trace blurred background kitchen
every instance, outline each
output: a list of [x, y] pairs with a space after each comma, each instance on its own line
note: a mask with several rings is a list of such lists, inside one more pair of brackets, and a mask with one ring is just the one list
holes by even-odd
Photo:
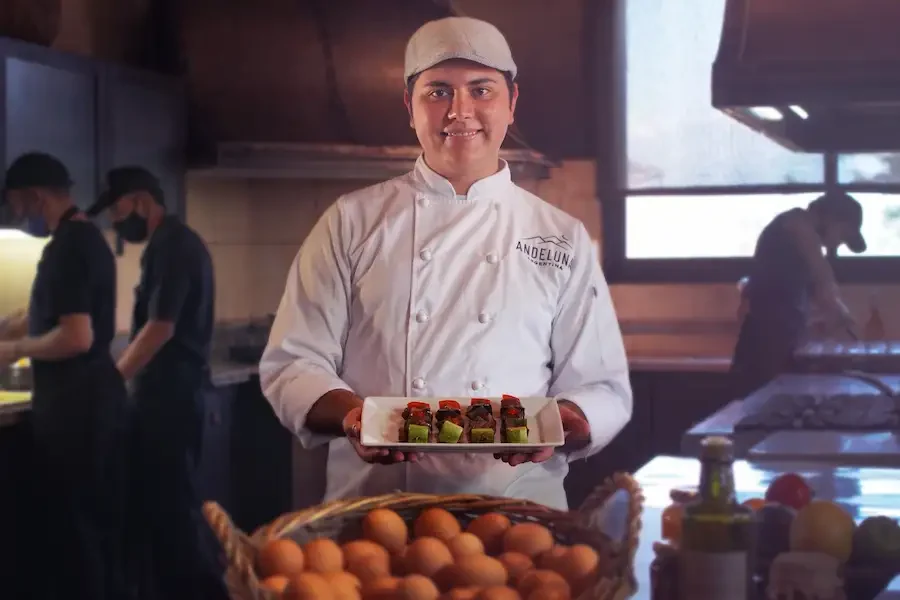
[[[634, 470], [657, 454], [678, 454], [684, 431], [727, 404], [725, 375], [739, 325], [737, 280], [744, 275], [759, 232], [775, 215], [837, 187], [850, 190], [863, 205], [867, 254], [833, 257], [844, 296], [860, 324], [879, 323], [867, 336], [900, 340], [900, 152], [900, 38], [891, 27], [889, 0], [858, 2], [753, 2], [754, 36], [723, 30], [723, 17], [744, 3], [721, 0], [434, 0], [41, 0], [2, 0], [0, 16], [0, 158], [7, 166], [19, 153], [38, 148], [60, 157], [72, 172], [77, 200], [83, 207], [95, 200], [101, 176], [111, 167], [138, 163], [157, 173], [181, 214], [209, 245], [217, 272], [215, 390], [209, 393], [202, 473], [205, 497], [218, 500], [246, 531], [294, 507], [316, 502], [321, 481], [275, 419], [260, 392], [254, 370], [291, 261], [319, 214], [342, 193], [407, 171], [418, 153], [402, 102], [402, 54], [408, 36], [424, 21], [455, 13], [486, 19], [504, 31], [520, 66], [521, 100], [507, 155], [517, 182], [584, 221], [601, 254], [629, 351], [635, 395], [634, 420], [607, 451], [573, 469], [568, 481], [573, 506], [612, 470]], [[0, 230], [0, 315], [25, 305], [43, 241]], [[124, 337], [129, 325], [142, 247], [119, 248], [118, 328]], [[5, 406], [0, 441], [6, 480], [20, 476], [25, 452], [16, 428], [28, 405]], [[782, 65], [752, 77], [741, 68], [741, 56]], [[779, 112], [781, 86], [792, 86], [792, 110]], [[722, 64], [712, 68], [722, 43]]]

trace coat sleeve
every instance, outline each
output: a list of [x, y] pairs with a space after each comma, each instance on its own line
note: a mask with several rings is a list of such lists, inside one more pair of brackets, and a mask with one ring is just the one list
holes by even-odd
[[584, 226], [579, 224], [570, 276], [562, 291], [551, 334], [551, 347], [553, 359], [553, 377], [549, 393], [557, 400], [567, 400], [576, 404], [586, 416], [591, 428], [591, 441], [587, 447], [569, 455], [570, 461], [588, 457], [605, 447], [632, 418], [632, 393], [624, 344], [607, 283], [601, 269], [594, 246]]
[[350, 292], [350, 273], [345, 242], [348, 236], [341, 214], [340, 199], [322, 215], [302, 245], [288, 273], [285, 288], [260, 365], [260, 377], [262, 390], [283, 425], [295, 434], [306, 449], [330, 442], [333, 437], [312, 433], [306, 426], [307, 414], [319, 397], [334, 389], [351, 389], [340, 377], [349, 320]]

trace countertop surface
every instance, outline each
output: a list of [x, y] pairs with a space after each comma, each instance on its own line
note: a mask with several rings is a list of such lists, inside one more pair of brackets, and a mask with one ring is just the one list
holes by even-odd
[[[724, 357], [651, 356], [645, 355], [629, 357], [629, 368], [636, 372], [718, 372], [727, 371], [731, 359]], [[210, 363], [212, 380], [213, 384], [218, 387], [236, 385], [247, 382], [258, 373], [258, 365], [250, 363], [241, 363], [222, 358], [214, 358]], [[3, 418], [12, 416], [29, 409], [30, 401], [0, 404], [0, 424], [9, 420]]]
[[[817, 498], [835, 501], [848, 511], [858, 522], [870, 516], [881, 515], [897, 518], [900, 514], [900, 470], [879, 468], [852, 468], [828, 466], [821, 463], [797, 462], [773, 462], [764, 464], [737, 461], [734, 466], [735, 482], [739, 501], [762, 496], [771, 480], [779, 474], [786, 472], [797, 472], [807, 479]], [[642, 487], [645, 498], [640, 544], [635, 558], [635, 572], [639, 587], [634, 599], [650, 600], [650, 566], [654, 558], [652, 544], [661, 539], [661, 513], [671, 502], [669, 494], [671, 489], [696, 486], [699, 480], [700, 465], [698, 460], [659, 455], [636, 472], [635, 477]], [[879, 600], [900, 597], [900, 578], [896, 578]]]
[[[221, 359], [213, 359], [210, 364], [212, 383], [217, 387], [222, 387], [244, 383], [248, 381], [258, 373], [258, 366], [254, 364], [247, 364]], [[0, 397], [0, 425], [6, 424], [17, 421], [19, 414], [30, 409], [31, 403], [29, 398], [18, 398], [5, 401]]]
[[[745, 399], [733, 401], [706, 419], [698, 423], [682, 436], [681, 450], [684, 455], [697, 456], [700, 440], [709, 435], [723, 435], [732, 437], [738, 457], [745, 458], [750, 449], [761, 442], [774, 432], [752, 431], [734, 432], [734, 425], [747, 415], [752, 414], [772, 396], [782, 394], [823, 396], [869, 394], [877, 394], [881, 391], [871, 384], [850, 376], [835, 374], [790, 374], [781, 376]], [[892, 375], [873, 375], [883, 384], [889, 387], [896, 393], [900, 388], [900, 376]]]

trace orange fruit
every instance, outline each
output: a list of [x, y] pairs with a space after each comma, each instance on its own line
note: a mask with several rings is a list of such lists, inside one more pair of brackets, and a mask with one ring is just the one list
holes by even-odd
[[751, 498], [743, 502], [743, 506], [750, 508], [754, 511], [757, 511], [761, 508], [766, 504], [766, 500], [764, 498], [760, 498]]
[[682, 523], [684, 511], [684, 505], [675, 503], [668, 506], [662, 513], [662, 538], [676, 543], [680, 542], [682, 531]]

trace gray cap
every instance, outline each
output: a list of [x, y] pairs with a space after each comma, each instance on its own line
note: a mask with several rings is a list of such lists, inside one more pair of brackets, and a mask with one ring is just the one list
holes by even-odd
[[406, 83], [412, 77], [444, 61], [454, 59], [465, 59], [504, 72], [509, 72], [513, 80], [517, 74], [517, 68], [505, 37], [494, 25], [484, 21], [467, 17], [449, 17], [428, 22], [423, 25], [412, 35], [406, 47], [404, 77]]

